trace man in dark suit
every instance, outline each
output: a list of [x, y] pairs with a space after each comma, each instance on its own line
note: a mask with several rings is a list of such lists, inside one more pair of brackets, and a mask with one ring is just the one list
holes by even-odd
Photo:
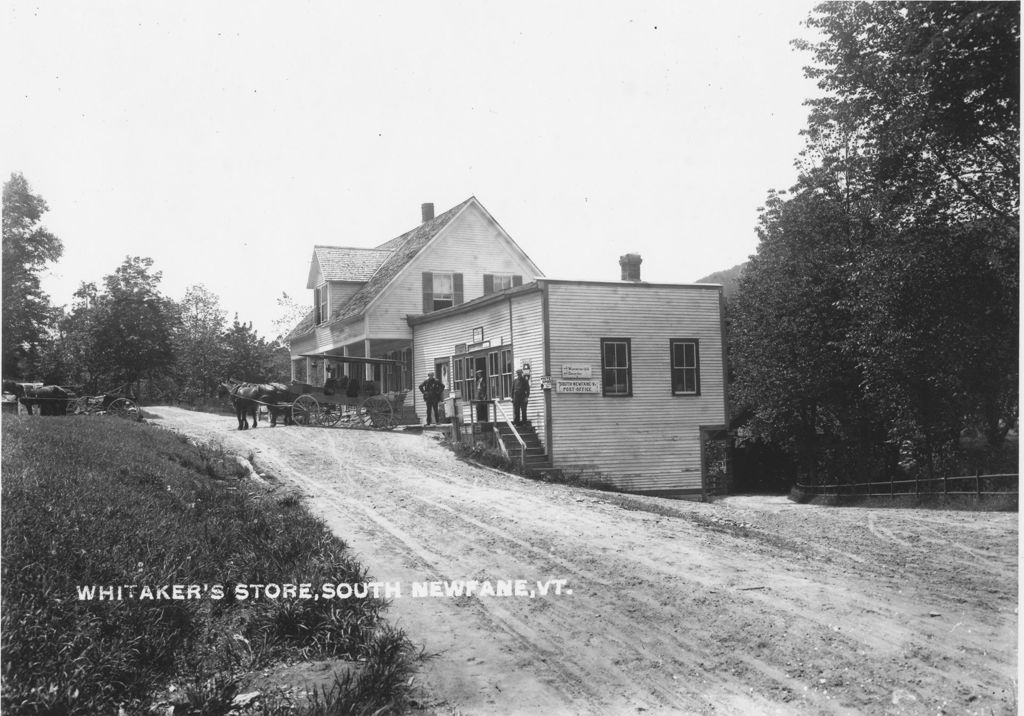
[[440, 380], [436, 379], [434, 372], [429, 372], [428, 377], [424, 382], [420, 384], [419, 389], [424, 398], [427, 410], [426, 417], [426, 424], [431, 425], [431, 415], [433, 414], [434, 423], [440, 423], [438, 412], [438, 405], [442, 397], [445, 386]]
[[513, 422], [514, 425], [520, 425], [526, 421], [526, 408], [530, 390], [530, 383], [528, 378], [526, 378], [522, 369], [518, 369], [512, 387], [512, 396], [514, 417]]

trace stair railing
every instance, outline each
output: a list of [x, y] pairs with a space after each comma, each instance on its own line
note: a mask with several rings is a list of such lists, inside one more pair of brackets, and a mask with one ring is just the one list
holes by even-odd
[[[500, 413], [502, 420], [506, 423], [519, 444], [520, 452], [520, 466], [525, 467], [526, 446], [525, 442], [516, 429], [513, 423], [499, 402], [495, 401], [494, 403], [496, 414]], [[504, 442], [499, 439], [504, 450]]]

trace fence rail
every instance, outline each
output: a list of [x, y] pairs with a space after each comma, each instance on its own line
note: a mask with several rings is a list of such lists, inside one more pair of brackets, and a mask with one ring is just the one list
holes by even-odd
[[[934, 478], [911, 479], [825, 485], [804, 485], [796, 482], [796, 487], [816, 495], [833, 496], [894, 497], [901, 496], [938, 495], [973, 495], [979, 497], [986, 495], [1018, 495], [1019, 475], [1015, 473], [999, 474], [954, 476]], [[941, 483], [941, 489], [928, 489], [922, 490], [922, 486], [930, 486]], [[990, 489], [994, 486], [1006, 485], [1008, 489]], [[874, 491], [875, 486], [883, 486], [887, 489]], [[913, 490], [905, 489], [905, 485], [913, 485]]]

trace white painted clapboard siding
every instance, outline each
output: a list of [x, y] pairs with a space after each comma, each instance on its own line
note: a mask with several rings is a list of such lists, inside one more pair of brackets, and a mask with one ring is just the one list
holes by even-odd
[[371, 308], [372, 325], [375, 333], [391, 335], [408, 335], [409, 331], [405, 316], [423, 313], [422, 272], [460, 272], [463, 276], [463, 301], [467, 302], [483, 295], [483, 274], [506, 273], [522, 275], [524, 283], [532, 280], [530, 267], [504, 238], [497, 227], [474, 205], [470, 205], [441, 232], [435, 243], [427, 247], [404, 268], [398, 279]]
[[[595, 378], [601, 380], [601, 338], [629, 338], [631, 342], [633, 397], [616, 397], [588, 394], [552, 394], [553, 458], [556, 466], [588, 468], [604, 474], [614, 485], [632, 490], [700, 489], [700, 426], [725, 423], [724, 392], [719, 291], [712, 288], [667, 287], [627, 284], [578, 284], [551, 282], [549, 306], [552, 378], [558, 380], [562, 363], [591, 364]], [[672, 396], [669, 339], [699, 339], [700, 396]]]

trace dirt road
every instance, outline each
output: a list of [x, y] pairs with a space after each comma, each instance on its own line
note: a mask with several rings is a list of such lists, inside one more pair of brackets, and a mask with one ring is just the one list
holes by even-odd
[[[392, 601], [392, 617], [435, 656], [421, 675], [436, 713], [936, 714], [1010, 714], [1017, 710], [1017, 514], [816, 507], [790, 503], [783, 498], [732, 498], [709, 504], [616, 495], [535, 482], [462, 463], [433, 438], [412, 434], [288, 427], [235, 432], [233, 418], [157, 407], [152, 422], [254, 457], [257, 470], [273, 475], [285, 489], [299, 489], [310, 505], [359, 555], [377, 581], [400, 584], [402, 596]], [[412, 597], [413, 583], [476, 580], [479, 590], [507, 588], [511, 579], [532, 597], [479, 595]]]

